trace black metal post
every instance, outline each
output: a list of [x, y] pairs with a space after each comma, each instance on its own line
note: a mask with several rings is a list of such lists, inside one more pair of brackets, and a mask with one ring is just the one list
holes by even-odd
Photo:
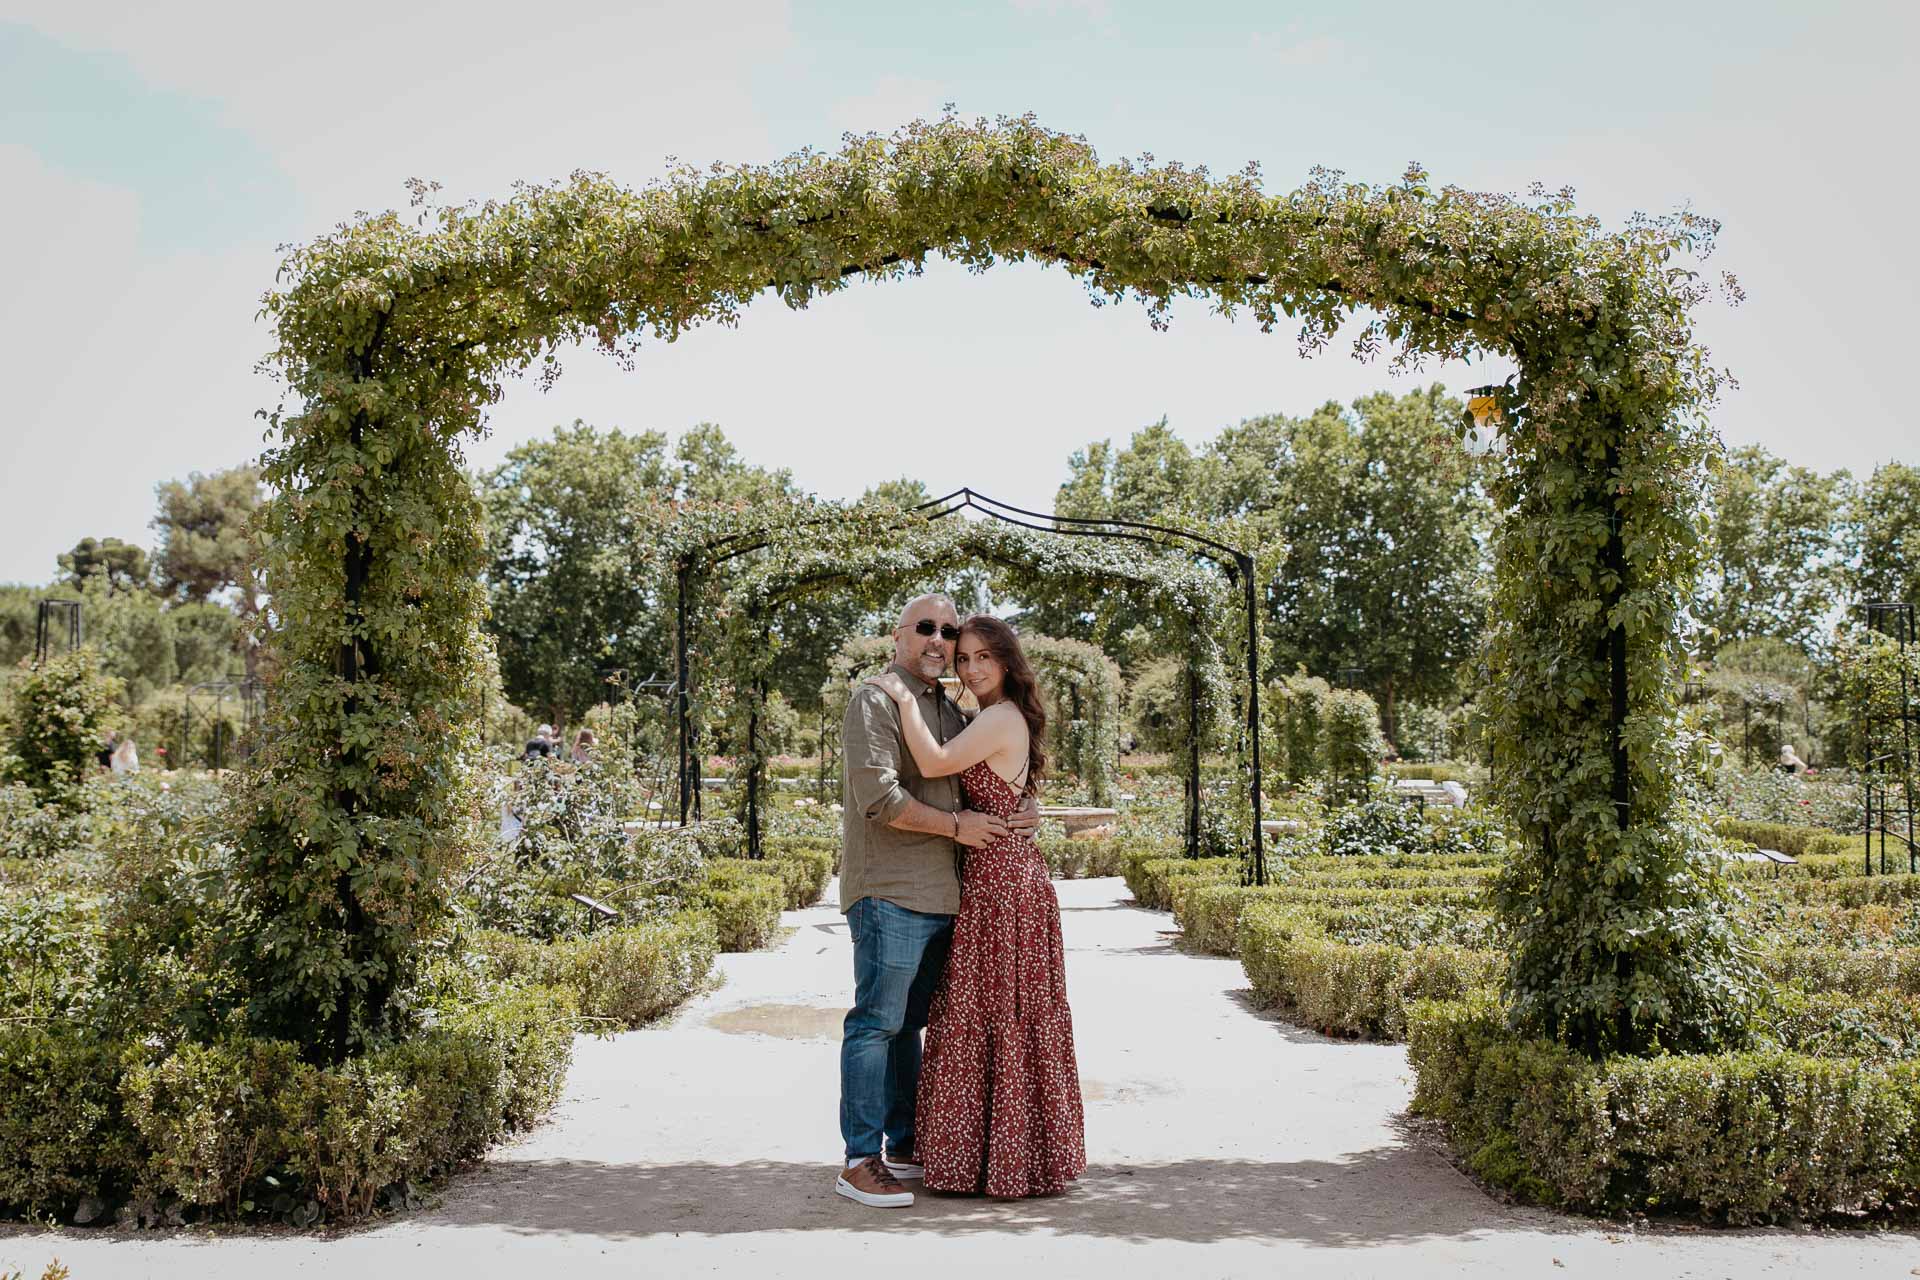
[[691, 776], [690, 761], [692, 744], [690, 727], [688, 623], [688, 590], [691, 568], [689, 557], [682, 556], [677, 566], [676, 627], [676, 647], [678, 783], [681, 827], [687, 826], [693, 797], [689, 786]]
[[1188, 677], [1190, 758], [1187, 785], [1187, 858], [1198, 858], [1202, 848], [1201, 833], [1202, 827], [1200, 726], [1198, 673], [1193, 667], [1190, 654]]
[[1244, 588], [1247, 617], [1248, 713], [1247, 723], [1251, 752], [1252, 849], [1254, 882], [1258, 887], [1266, 884], [1264, 841], [1259, 699], [1259, 629], [1252, 557], [1242, 554], [1238, 561]]

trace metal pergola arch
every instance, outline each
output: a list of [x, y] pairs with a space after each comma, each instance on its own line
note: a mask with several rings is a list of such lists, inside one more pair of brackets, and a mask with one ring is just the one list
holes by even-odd
[[[1017, 507], [964, 487], [911, 508], [927, 522], [950, 517], [970, 509], [993, 520], [1046, 533], [1125, 540], [1185, 552], [1216, 565], [1240, 591], [1245, 612], [1247, 693], [1244, 724], [1251, 775], [1251, 871], [1254, 884], [1266, 884], [1259, 721], [1259, 623], [1254, 560], [1249, 553], [1194, 531], [1144, 521], [1050, 515]], [[773, 526], [723, 535], [701, 545], [698, 553], [682, 554], [676, 566], [676, 696], [681, 826], [699, 818], [701, 783], [691, 712], [691, 656], [689, 648], [689, 588], [698, 555], [714, 566], [767, 547]], [[1200, 736], [1196, 729], [1191, 738], [1186, 787], [1188, 855], [1199, 853], [1201, 799]], [[757, 797], [760, 771], [757, 758], [748, 778], [748, 848], [750, 857], [760, 854]], [[1197, 702], [1197, 689], [1189, 679], [1189, 704]], [[808, 583], [845, 575], [820, 575]], [[749, 717], [749, 735], [757, 731], [754, 719]]]

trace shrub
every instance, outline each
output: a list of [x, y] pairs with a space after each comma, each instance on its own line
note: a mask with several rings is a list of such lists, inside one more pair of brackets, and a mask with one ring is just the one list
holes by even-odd
[[238, 1036], [153, 1054], [149, 1047], [58, 1030], [0, 1025], [0, 1134], [0, 1205], [26, 1212], [63, 1215], [85, 1196], [150, 1204], [176, 1200], [176, 1209], [271, 1212], [304, 1225], [321, 1213], [350, 1217], [370, 1212], [381, 1189], [397, 1182], [426, 1180], [476, 1156], [503, 1135], [531, 1124], [556, 1101], [570, 1055], [576, 1005], [567, 990], [505, 986], [470, 1003], [438, 1009], [435, 1023], [404, 1040], [328, 1068], [312, 1065], [291, 1043]]
[[1379, 770], [1386, 745], [1380, 726], [1378, 709], [1372, 697], [1361, 690], [1335, 690], [1326, 700], [1324, 732], [1324, 756], [1328, 775], [1346, 788], [1358, 788], [1370, 781]]
[[1714, 833], [1729, 839], [1747, 842], [1758, 848], [1768, 848], [1797, 858], [1813, 855], [1844, 855], [1860, 849], [1858, 839], [1809, 827], [1724, 817], [1713, 820]]
[[1238, 858], [1214, 858], [1192, 859], [1157, 856], [1158, 850], [1146, 850], [1126, 860], [1124, 873], [1128, 887], [1140, 906], [1155, 910], [1170, 910], [1172, 906], [1171, 890], [1173, 881], [1194, 876], [1213, 882], [1237, 881], [1241, 873], [1241, 864]]
[[1340, 807], [1331, 814], [1322, 830], [1322, 851], [1326, 856], [1335, 857], [1390, 853], [1417, 854], [1429, 848], [1428, 827], [1417, 806], [1387, 794], [1376, 792], [1364, 800]]
[[0, 782], [22, 783], [42, 802], [69, 811], [77, 810], [83, 785], [97, 767], [97, 756], [119, 705], [120, 682], [102, 673], [98, 652], [89, 647], [48, 659], [36, 669], [21, 669], [8, 688], [10, 707], [4, 719], [5, 738], [0, 740], [0, 765], [6, 771]]
[[478, 933], [471, 945], [491, 960], [503, 976], [571, 991], [582, 1015], [621, 1030], [636, 1029], [673, 1010], [704, 990], [711, 978], [720, 940], [712, 920], [703, 915], [691, 914], [544, 943], [495, 932]]
[[1850, 993], [1858, 996], [1880, 991], [1920, 996], [1920, 947], [1890, 948], [1828, 948], [1782, 947], [1762, 952], [1757, 961], [1760, 968], [1771, 980], [1805, 991]]
[[0, 784], [0, 858], [49, 859], [73, 848], [82, 838], [82, 825], [64, 807], [43, 803], [38, 792], [22, 783]]
[[718, 860], [708, 865], [704, 879], [689, 890], [686, 900], [712, 919], [717, 930], [720, 950], [730, 952], [752, 951], [765, 946], [775, 937], [786, 892], [780, 876], [763, 869], [762, 864], [733, 860]]
[[1447, 1122], [1454, 1145], [1481, 1177], [1535, 1200], [1593, 1212], [1688, 1211], [1737, 1223], [1820, 1217], [1910, 1202], [1920, 1190], [1920, 1065], [1815, 1058], [1783, 1051], [1586, 1059], [1552, 1042], [1515, 1039], [1491, 997], [1466, 1002], [1418, 1002], [1409, 1014], [1409, 1057], [1418, 1078], [1412, 1109]]
[[70, 1029], [0, 1023], [0, 1178], [0, 1205], [19, 1214], [65, 1214], [84, 1196], [118, 1197], [131, 1185], [137, 1166], [137, 1140], [124, 1118], [118, 1086], [123, 1047]]
[[1298, 786], [1324, 771], [1326, 764], [1324, 735], [1330, 687], [1325, 680], [1300, 674], [1283, 680], [1270, 693], [1279, 721], [1278, 739], [1284, 754], [1285, 776], [1290, 784]]
[[1449, 945], [1403, 945], [1374, 941], [1340, 941], [1329, 936], [1323, 920], [1290, 903], [1261, 903], [1246, 909], [1239, 922], [1241, 959], [1258, 1003], [1287, 1011], [1304, 1024], [1323, 1031], [1386, 1040], [1402, 1038], [1406, 1028], [1406, 1003], [1423, 998], [1455, 998], [1499, 980], [1505, 964], [1497, 953]]
[[819, 902], [834, 871], [836, 860], [835, 854], [817, 849], [789, 846], [771, 852], [762, 865], [775, 872], [781, 879], [785, 893], [784, 904], [789, 911], [807, 908]]

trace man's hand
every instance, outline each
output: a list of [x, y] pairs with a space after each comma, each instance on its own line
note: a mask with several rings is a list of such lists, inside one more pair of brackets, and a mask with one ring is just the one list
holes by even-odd
[[1039, 807], [1033, 796], [1023, 797], [1022, 803], [1007, 820], [1006, 824], [1011, 831], [1018, 834], [1031, 835], [1038, 827], [1040, 823]]
[[958, 843], [969, 848], [977, 848], [992, 844], [1006, 835], [1008, 830], [1008, 823], [993, 814], [969, 809], [958, 812]]

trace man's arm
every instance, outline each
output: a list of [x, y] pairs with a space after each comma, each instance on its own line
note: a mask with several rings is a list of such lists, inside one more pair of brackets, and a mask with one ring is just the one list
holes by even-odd
[[[863, 686], [852, 693], [843, 726], [842, 749], [846, 763], [850, 799], [863, 816], [899, 829], [955, 838], [956, 815], [924, 804], [913, 797], [899, 781], [901, 740], [891, 698], [874, 686]], [[959, 842], [973, 848], [988, 843], [1006, 833], [1007, 824], [993, 815], [967, 810], [958, 814]]]

